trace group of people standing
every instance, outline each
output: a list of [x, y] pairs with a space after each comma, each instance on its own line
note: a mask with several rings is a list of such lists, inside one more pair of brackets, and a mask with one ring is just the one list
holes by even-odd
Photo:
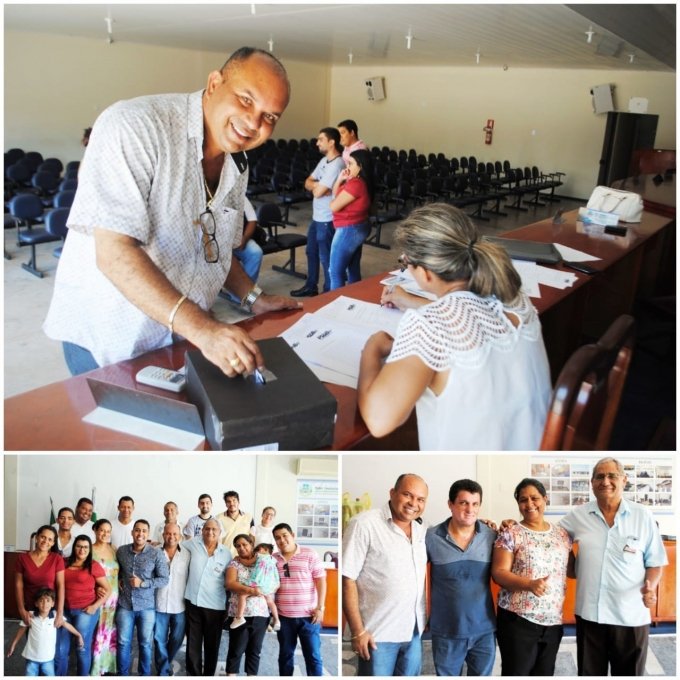
[[[128, 495], [119, 499], [117, 519], [91, 522], [92, 500], [81, 498], [75, 510], [61, 508], [56, 526], [44, 525], [37, 530], [33, 548], [18, 557], [15, 580], [21, 626], [9, 650], [12, 654], [23, 634], [29, 633], [24, 653], [27, 674], [67, 675], [72, 644], [77, 642], [76, 667], [77, 675], [130, 675], [135, 629], [139, 648], [138, 674], [151, 675], [153, 655], [156, 675], [173, 675], [173, 661], [186, 636], [186, 670], [188, 675], [215, 675], [222, 632], [229, 630], [226, 674], [238, 675], [244, 655], [247, 675], [258, 674], [262, 645], [271, 619], [279, 641], [279, 675], [293, 675], [295, 648], [300, 640], [308, 676], [323, 674], [320, 640], [326, 590], [325, 569], [316, 551], [297, 545], [292, 528], [286, 523], [273, 524], [276, 511], [270, 505], [263, 509], [261, 522], [256, 526], [251, 515], [240, 510], [238, 492], [228, 491], [224, 496], [226, 511], [213, 516], [211, 495], [202, 493], [198, 502], [199, 513], [189, 519], [183, 528], [179, 522], [177, 504], [169, 500], [164, 507], [164, 521], [152, 528], [147, 519], [133, 519], [134, 502]], [[125, 525], [126, 531], [112, 544], [113, 523]], [[66, 526], [74, 536], [67, 542]]]
[[363, 243], [370, 232], [369, 216], [374, 196], [372, 157], [366, 145], [358, 136], [358, 126], [354, 120], [348, 119], [340, 122], [337, 127], [326, 127], [321, 129], [317, 137], [317, 148], [324, 155], [305, 182], [305, 189], [313, 194], [313, 216], [308, 228], [306, 249], [308, 277], [301, 288], [291, 291], [293, 298], [318, 295], [319, 265], [323, 270], [324, 278], [323, 293], [340, 287], [361, 280], [360, 263]]
[[[465, 663], [468, 675], [492, 675], [498, 642], [502, 675], [554, 675], [557, 654], [563, 633], [562, 619], [567, 577], [576, 578], [575, 602], [578, 675], [644, 675], [649, 628], [662, 568], [668, 561], [657, 525], [648, 508], [622, 498], [627, 479], [622, 464], [614, 458], [603, 458], [593, 467], [591, 483], [595, 500], [572, 510], [555, 525], [544, 518], [548, 495], [540, 480], [523, 478], [513, 492], [522, 520], [504, 520], [498, 533], [493, 522], [479, 519], [483, 488], [474, 480], [462, 479], [451, 484], [448, 501], [450, 517], [426, 529], [421, 520], [428, 498], [428, 485], [416, 474], [400, 474], [385, 506], [355, 515], [343, 535], [343, 607], [351, 632], [351, 647], [358, 657], [358, 675], [420, 675], [422, 662], [421, 635], [429, 624], [434, 665], [437, 675], [461, 675]], [[426, 616], [426, 574], [428, 562], [430, 570], [429, 623]], [[500, 586], [495, 614], [490, 579]], [[575, 561], [572, 546], [579, 545]]]

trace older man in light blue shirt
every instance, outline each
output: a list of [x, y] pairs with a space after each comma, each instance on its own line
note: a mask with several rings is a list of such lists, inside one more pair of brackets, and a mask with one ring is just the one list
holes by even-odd
[[[185, 593], [187, 640], [187, 674], [191, 676], [214, 675], [216, 668], [223, 623], [226, 615], [226, 569], [232, 558], [230, 550], [219, 542], [221, 527], [217, 519], [211, 518], [206, 521], [202, 529], [202, 535], [183, 543], [181, 548], [187, 550], [191, 555], [186, 589]], [[201, 658], [205, 650], [205, 659]]]
[[623, 492], [627, 479], [621, 463], [613, 458], [604, 458], [594, 466], [591, 482], [596, 501], [576, 508], [560, 522], [578, 544], [576, 567], [577, 585], [575, 614], [577, 621], [577, 659], [579, 675], [607, 675], [611, 665], [611, 675], [644, 675], [651, 609], [656, 604], [656, 587], [660, 579], [662, 566], [668, 563], [662, 540], [652, 514], [646, 507], [623, 499]]

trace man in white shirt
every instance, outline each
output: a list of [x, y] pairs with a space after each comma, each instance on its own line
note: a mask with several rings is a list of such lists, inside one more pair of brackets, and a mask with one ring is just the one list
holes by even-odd
[[401, 474], [390, 492], [390, 500], [383, 507], [362, 512], [353, 517], [343, 535], [342, 581], [343, 585], [343, 610], [350, 628], [352, 649], [359, 657], [358, 675], [371, 676], [420, 675], [422, 660], [421, 636], [425, 625], [425, 579], [427, 558], [425, 540], [426, 530], [420, 519], [427, 501], [428, 487], [422, 478], [413, 474]]
[[179, 525], [175, 522], [169, 522], [164, 525], [163, 540], [163, 554], [169, 564], [169, 582], [167, 586], [157, 589], [155, 593], [156, 603], [156, 612], [154, 628], [155, 656], [156, 673], [160, 676], [172, 675], [172, 663], [184, 640], [185, 628], [185, 605], [184, 598], [190, 561], [190, 553], [181, 547], [181, 534]]
[[183, 530], [183, 534], [186, 539], [194, 538], [202, 535], [203, 526], [208, 519], [212, 519], [212, 499], [210, 495], [204, 493], [199, 496], [198, 501], [199, 514], [190, 517]]
[[112, 530], [111, 533], [111, 543], [115, 549], [133, 543], [132, 530], [134, 526], [133, 514], [134, 510], [134, 501], [131, 497], [126, 495], [120, 498], [117, 506], [118, 512], [117, 518], [111, 521]]
[[154, 547], [158, 547], [162, 545], [164, 540], [163, 535], [166, 524], [180, 524], [180, 521], [178, 517], [178, 505], [173, 501], [167, 501], [163, 507], [164, 521], [158, 523], [153, 530], [150, 541]]
[[47, 336], [62, 341], [67, 364], [74, 375], [172, 344], [177, 336], [185, 337], [230, 378], [264, 366], [261, 350], [244, 329], [214, 319], [209, 312], [223, 286], [235, 294], [245, 308], [256, 313], [302, 306], [290, 298], [267, 295], [247, 277], [231, 250], [241, 242], [244, 193], [247, 185], [247, 160], [244, 152], [267, 141], [289, 101], [289, 82], [283, 65], [266, 50], [246, 47], [235, 51], [221, 69], [210, 72], [204, 92], [155, 95], [112, 104], [96, 120], [79, 177], [79, 188], [69, 216], [69, 237], [59, 262], [53, 297], [44, 328]]
[[76, 536], [79, 535], [86, 535], [91, 538], [93, 544], [96, 540], [93, 528], [93, 523], [90, 519], [93, 513], [93, 503], [91, 499], [83, 497], [79, 499], [75, 509], [74, 517], [75, 521], [72, 527], [72, 534]]

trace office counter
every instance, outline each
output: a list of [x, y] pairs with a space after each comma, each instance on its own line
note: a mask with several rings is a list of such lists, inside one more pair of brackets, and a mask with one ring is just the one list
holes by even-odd
[[[564, 223], [555, 225], [548, 219], [508, 232], [508, 237], [547, 242], [557, 241], [601, 258], [591, 264], [603, 271], [591, 277], [576, 271], [577, 279], [573, 287], [562, 290], [541, 286], [541, 298], [532, 299], [541, 316], [545, 342], [554, 379], [568, 357], [580, 344], [583, 334], [598, 337], [619, 314], [631, 311], [635, 295], [654, 293], [661, 259], [674, 223], [671, 217], [645, 212], [641, 223], [628, 225], [628, 234], [623, 237], [605, 235], [576, 221], [577, 210], [563, 215]], [[153, 442], [81, 422], [82, 418], [96, 406], [84, 376], [76, 376], [5, 400], [5, 450], [153, 450], [164, 448]], [[372, 440], [357, 410], [356, 391], [350, 388], [328, 384], [328, 388], [338, 400], [338, 414], [332, 449], [371, 448], [409, 449], [417, 448], [414, 417], [389, 439]], [[313, 312], [342, 294], [377, 303], [380, 296], [380, 274], [343, 288], [312, 298], [304, 298], [304, 310], [274, 312], [246, 320], [240, 324], [257, 340], [277, 336], [307, 312]], [[139, 369], [150, 364], [178, 369], [184, 362], [184, 352], [191, 347], [187, 341], [157, 351], [90, 372], [88, 376], [123, 386], [182, 400], [187, 397], [136, 384], [134, 377]], [[557, 268], [572, 271], [561, 264]]]

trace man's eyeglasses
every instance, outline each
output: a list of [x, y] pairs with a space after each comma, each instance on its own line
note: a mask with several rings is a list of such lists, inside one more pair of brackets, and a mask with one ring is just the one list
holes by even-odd
[[215, 236], [216, 230], [216, 224], [214, 216], [211, 210], [208, 207], [199, 217], [200, 224], [203, 235], [203, 244], [205, 261], [208, 263], [215, 263], [219, 261], [219, 246]]
[[285, 577], [290, 577], [290, 570], [289, 565], [288, 563], [284, 563], [283, 566], [283, 572]]
[[619, 473], [599, 473], [593, 476], [594, 481], [603, 481], [606, 479], [610, 481], [616, 481], [623, 476]]

